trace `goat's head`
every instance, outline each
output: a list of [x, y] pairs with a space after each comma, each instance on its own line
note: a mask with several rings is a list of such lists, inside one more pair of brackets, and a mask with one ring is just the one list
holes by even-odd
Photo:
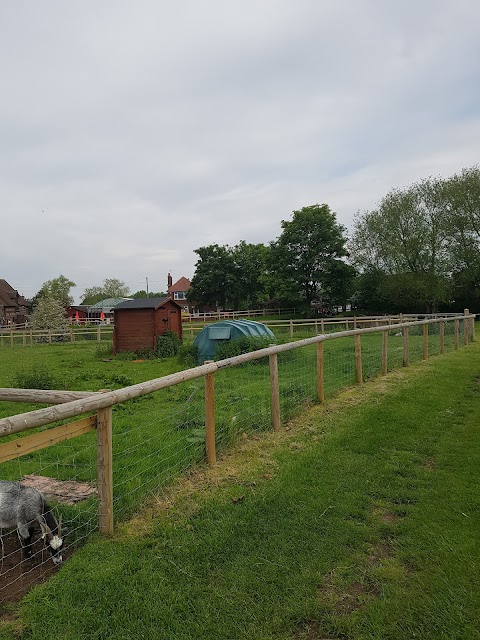
[[60, 516], [57, 527], [56, 533], [53, 533], [52, 531], [45, 521], [40, 523], [42, 533], [42, 537], [44, 540], [45, 546], [51, 554], [53, 562], [56, 564], [60, 564], [63, 560], [62, 556], [63, 540], [61, 529], [61, 516]]

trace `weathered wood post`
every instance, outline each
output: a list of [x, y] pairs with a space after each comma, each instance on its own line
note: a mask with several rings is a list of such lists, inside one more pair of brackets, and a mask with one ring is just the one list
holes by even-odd
[[324, 342], [322, 341], [317, 343], [317, 387], [318, 399], [321, 404], [325, 401], [324, 380]]
[[289, 326], [289, 332], [290, 338], [293, 338], [293, 319], [290, 319]]
[[102, 534], [111, 535], [113, 532], [113, 473], [112, 450], [112, 405], [103, 409], [97, 410], [97, 477], [99, 501], [99, 528]]
[[279, 393], [278, 361], [277, 353], [269, 354], [270, 381], [271, 403], [271, 412], [272, 426], [275, 431], [279, 431], [281, 427], [280, 400]]
[[403, 332], [403, 366], [406, 367], [409, 365], [409, 329], [408, 327], [404, 327]]
[[382, 360], [381, 371], [384, 376], [388, 371], [388, 331], [384, 330], [382, 333]]
[[10, 334], [10, 345], [12, 349], [14, 345], [14, 336], [13, 329], [11, 329]]
[[475, 340], [475, 317], [474, 315], [471, 319], [471, 339], [473, 343]]
[[428, 328], [428, 324], [424, 324], [423, 327], [423, 360], [427, 360], [428, 358], [428, 334], [429, 336]]
[[440, 354], [444, 353], [445, 342], [444, 338], [445, 336], [445, 323], [444, 321], [440, 321], [439, 326], [440, 324]]
[[358, 333], [355, 337], [355, 359], [356, 375], [357, 383], [361, 385], [363, 384], [363, 372], [362, 368], [361, 345], [361, 337]]
[[469, 341], [469, 320], [468, 316], [470, 315], [469, 309], [464, 309], [464, 317], [465, 315], [464, 322], [464, 346], [468, 345]]
[[[216, 452], [215, 429], [215, 398], [214, 377], [214, 373], [205, 374], [205, 435], [206, 455], [208, 464], [212, 465], [216, 463]], [[213, 363], [213, 360], [207, 360], [203, 363], [208, 364]]]

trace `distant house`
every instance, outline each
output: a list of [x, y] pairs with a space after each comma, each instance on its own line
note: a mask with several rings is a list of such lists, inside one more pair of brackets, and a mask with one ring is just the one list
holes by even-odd
[[191, 281], [185, 277], [182, 277], [174, 283], [173, 282], [171, 274], [169, 272], [167, 282], [168, 283], [167, 290], [167, 294], [173, 300], [182, 306], [182, 310], [186, 313], [194, 315], [200, 313], [215, 311], [217, 309], [204, 305], [200, 305], [195, 301], [187, 298], [191, 287]]
[[124, 351], [137, 351], [143, 349], [155, 349], [158, 337], [163, 335], [167, 331], [173, 331], [182, 339], [182, 320], [181, 315], [182, 307], [169, 297], [162, 298], [144, 298], [125, 301], [114, 307], [114, 323], [113, 354]]
[[89, 305], [77, 305], [75, 306], [71, 306], [67, 307], [66, 312], [66, 316], [73, 321], [84, 323], [88, 320], [88, 315]]
[[184, 311], [188, 313], [193, 313], [193, 306], [188, 304], [187, 295], [192, 283], [186, 277], [182, 277], [174, 283], [171, 275], [169, 272], [167, 283], [168, 281], [167, 293], [174, 301], [181, 305]]
[[29, 302], [14, 289], [4, 279], [0, 279], [0, 327], [12, 324], [22, 324], [26, 322], [29, 314]]

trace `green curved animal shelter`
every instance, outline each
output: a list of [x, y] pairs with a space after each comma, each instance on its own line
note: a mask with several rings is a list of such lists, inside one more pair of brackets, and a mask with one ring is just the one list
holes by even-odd
[[200, 332], [195, 338], [194, 343], [198, 351], [198, 363], [200, 364], [207, 360], [213, 360], [215, 356], [218, 345], [222, 342], [229, 340], [235, 340], [245, 336], [250, 337], [266, 337], [274, 343], [275, 337], [271, 330], [263, 324], [258, 322], [247, 320], [224, 320], [205, 327]]

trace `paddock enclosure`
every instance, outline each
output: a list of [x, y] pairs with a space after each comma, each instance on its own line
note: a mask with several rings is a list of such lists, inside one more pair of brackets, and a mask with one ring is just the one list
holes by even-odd
[[[427, 319], [374, 326], [321, 334], [181, 371], [135, 384], [125, 384], [114, 390], [98, 387], [96, 391], [62, 391], [0, 388], [0, 400], [6, 403], [26, 403], [50, 405], [0, 419], [0, 458], [2, 479], [45, 478], [58, 487], [47, 496], [67, 528], [67, 557], [94, 531], [99, 530], [106, 535], [111, 534], [116, 523], [136, 513], [150, 498], [177, 475], [206, 460], [208, 464], [217, 464], [217, 452], [245, 435], [282, 427], [288, 419], [308, 405], [325, 401], [341, 389], [403, 366], [467, 346], [475, 338], [474, 317], [466, 309], [463, 315]], [[0, 567], [0, 602], [21, 595], [35, 582], [56, 569], [38, 542], [33, 561], [21, 561], [18, 541], [14, 532], [2, 538], [2, 563]], [[61, 489], [69, 483], [75, 488], [76, 483], [92, 488], [81, 499], [73, 500]], [[33, 348], [48, 350], [67, 349], [69, 345], [44, 344]]]

